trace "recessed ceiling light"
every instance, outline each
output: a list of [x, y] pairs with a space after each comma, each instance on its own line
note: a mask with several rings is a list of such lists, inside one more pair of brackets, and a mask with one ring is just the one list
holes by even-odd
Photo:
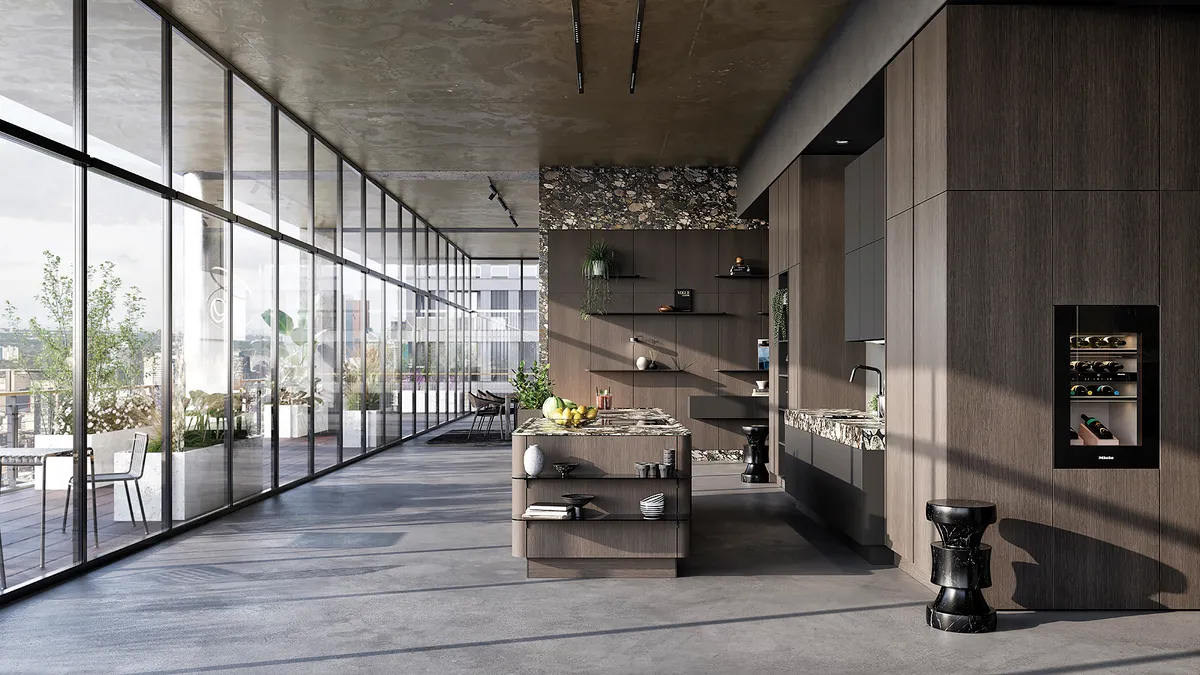
[[850, 143], [850, 141], [846, 139], [838, 139], [834, 142], [838, 145], [846, 145]]

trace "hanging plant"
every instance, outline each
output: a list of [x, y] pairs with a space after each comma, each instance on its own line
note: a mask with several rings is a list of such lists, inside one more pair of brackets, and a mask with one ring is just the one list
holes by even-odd
[[771, 312], [775, 342], [787, 340], [788, 295], [787, 288], [781, 288], [776, 290], [772, 296], [771, 303]]
[[581, 272], [585, 280], [585, 296], [580, 310], [581, 318], [586, 320], [590, 314], [597, 313], [604, 314], [611, 299], [609, 279], [612, 272], [615, 255], [615, 250], [602, 240], [598, 240], [591, 243], [581, 263]]

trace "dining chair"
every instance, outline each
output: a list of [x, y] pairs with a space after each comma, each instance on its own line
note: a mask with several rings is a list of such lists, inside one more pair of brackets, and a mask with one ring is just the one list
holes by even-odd
[[[495, 419], [500, 413], [501, 405], [495, 402], [473, 393], [467, 393], [475, 409], [471, 427], [468, 433], [467, 440], [470, 440], [473, 434], [476, 430], [483, 432], [485, 438], [490, 432]], [[488, 422], [486, 430], [483, 427], [483, 420], [486, 418]]]
[[[122, 483], [126, 495], [132, 526], [137, 527], [128, 483], [133, 482], [138, 501], [144, 528], [148, 536], [149, 532], [139, 481], [143, 476], [148, 443], [148, 435], [138, 431], [133, 436], [129, 468], [125, 473], [95, 474], [84, 477], [87, 481], [95, 484], [104, 483]], [[62, 531], [65, 532], [70, 503], [72, 477], [69, 481], [63, 519]], [[114, 493], [114, 505], [116, 496]]]

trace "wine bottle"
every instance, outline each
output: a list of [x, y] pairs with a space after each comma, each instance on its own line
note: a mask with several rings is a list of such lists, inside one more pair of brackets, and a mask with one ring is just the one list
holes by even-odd
[[1119, 348], [1124, 347], [1127, 343], [1126, 339], [1120, 336], [1109, 336], [1104, 338], [1103, 337], [1104, 346], [1111, 348]]
[[1077, 349], [1083, 347], [1082, 337], [1078, 336], [1070, 336], [1070, 347], [1073, 349]]
[[1097, 419], [1086, 414], [1081, 414], [1080, 417], [1084, 422], [1086, 427], [1094, 433], [1099, 439], [1112, 439], [1114, 434]]
[[1098, 362], [1093, 368], [1099, 372], [1115, 373], [1123, 369], [1125, 367], [1122, 363], [1114, 361], [1104, 361], [1102, 362]]
[[1089, 361], [1077, 361], [1075, 367], [1075, 372], [1080, 373], [1090, 373], [1095, 371], [1095, 362]]
[[1073, 385], [1070, 390], [1072, 396], [1082, 396], [1088, 393], [1086, 386], [1082, 385]]
[[1095, 386], [1094, 394], [1098, 396], [1111, 396], [1118, 395], [1116, 391], [1112, 386], [1108, 385], [1101, 385], [1096, 387]]
[[1076, 440], [1078, 439], [1078, 435], [1077, 431], [1073, 428], [1069, 429], [1070, 437], [1071, 440]]

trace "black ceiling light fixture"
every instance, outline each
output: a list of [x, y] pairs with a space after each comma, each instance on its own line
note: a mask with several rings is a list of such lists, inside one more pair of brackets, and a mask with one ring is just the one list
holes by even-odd
[[573, 35], [574, 39], [575, 56], [577, 68], [577, 87], [579, 95], [584, 93], [582, 54], [580, 20], [580, 0], [572, 0]]
[[488, 201], [497, 200], [507, 215], [514, 228], [515, 227], [519, 227], [519, 225], [498, 189], [492, 180], [489, 175], [488, 180], [490, 191], [488, 198]]
[[635, 27], [635, 31], [629, 87], [629, 93], [633, 95], [635, 88], [637, 71], [640, 48], [640, 43], [644, 18], [646, 0], [638, 0]]

